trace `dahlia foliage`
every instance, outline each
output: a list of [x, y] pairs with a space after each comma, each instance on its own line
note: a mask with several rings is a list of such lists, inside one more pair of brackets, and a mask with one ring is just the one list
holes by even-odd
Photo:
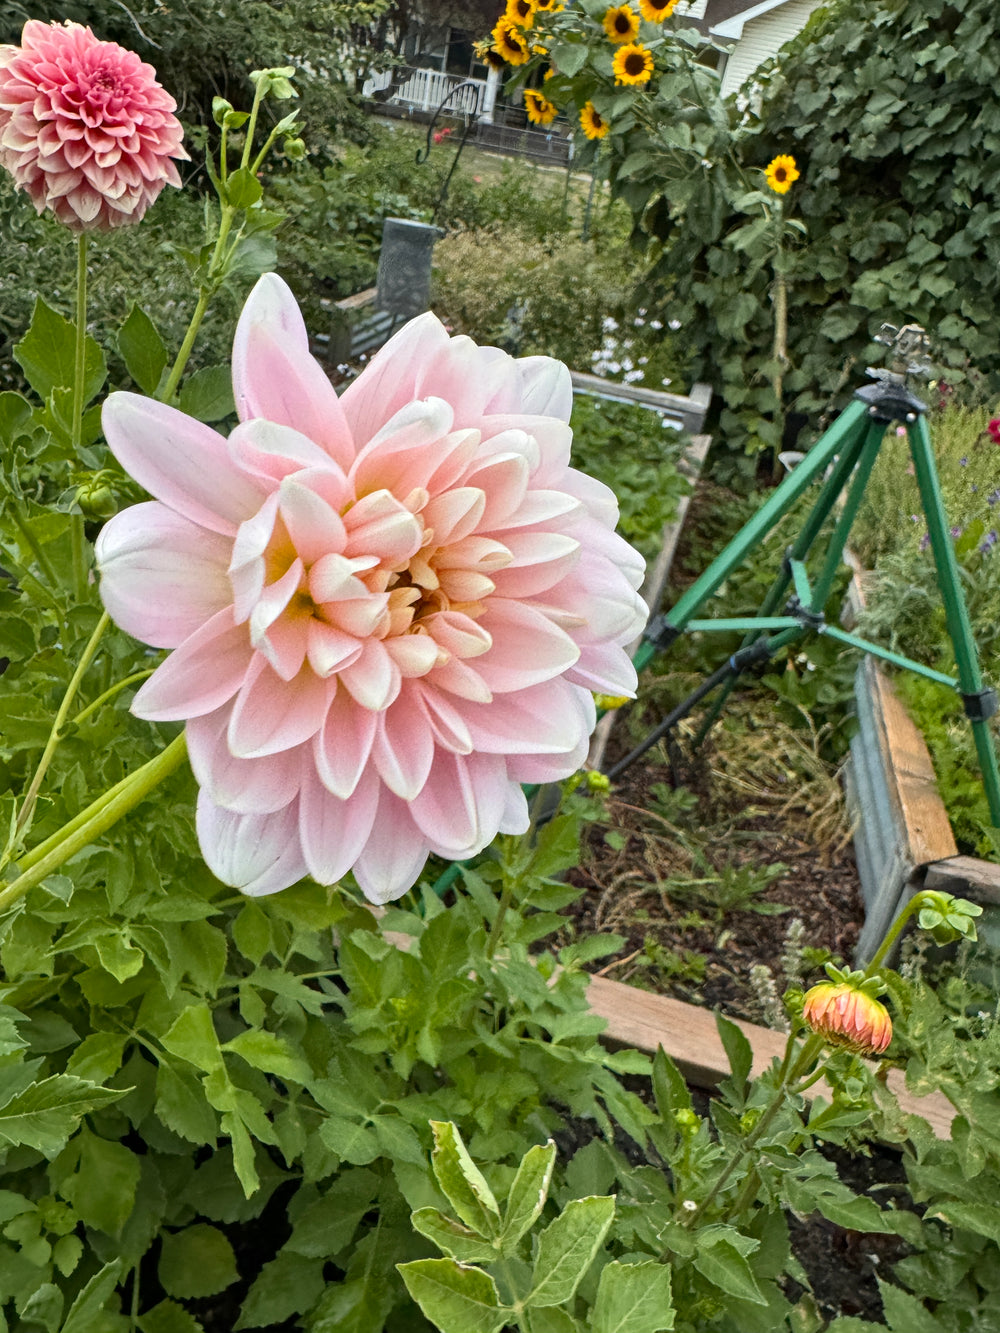
[[173, 114], [177, 104], [156, 80], [156, 71], [129, 50], [97, 39], [89, 28], [75, 23], [49, 24], [34, 20], [25, 23], [21, 47], [0, 46], [0, 164], [11, 172], [17, 185], [26, 191], [40, 214], [48, 207], [60, 222], [77, 231], [107, 229], [139, 221], [166, 183], [181, 184], [173, 159], [186, 159], [180, 123]]
[[546, 357], [520, 359], [448, 334], [432, 314], [413, 320], [387, 344], [339, 398], [310, 352], [302, 317], [285, 283], [267, 274], [252, 292], [236, 331], [233, 376], [240, 421], [228, 439], [171, 407], [127, 393], [112, 394], [104, 409], [105, 436], [121, 464], [156, 498], [117, 515], [101, 532], [97, 551], [104, 602], [119, 626], [150, 645], [174, 650], [137, 694], [132, 711], [150, 721], [186, 720], [190, 761], [201, 786], [197, 822], [202, 851], [217, 877], [253, 896], [283, 889], [307, 874], [331, 884], [352, 869], [364, 893], [376, 903], [396, 898], [415, 882], [429, 853], [460, 860], [481, 851], [500, 832], [523, 833], [529, 822], [522, 785], [563, 779], [582, 763], [596, 715], [591, 691], [632, 694], [636, 676], [624, 648], [644, 624], [646, 610], [637, 594], [644, 562], [614, 531], [618, 508], [611, 490], [569, 467], [571, 387], [566, 367]]

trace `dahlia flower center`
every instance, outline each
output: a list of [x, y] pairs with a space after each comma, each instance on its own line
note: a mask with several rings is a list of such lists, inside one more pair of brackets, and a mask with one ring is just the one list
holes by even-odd
[[491, 637], [476, 625], [495, 586], [488, 574], [511, 563], [512, 553], [498, 541], [471, 535], [486, 496], [479, 488], [461, 487], [433, 499], [419, 487], [402, 502], [385, 489], [337, 507], [295, 476], [287, 477], [255, 516], [241, 526], [230, 568], [236, 623], [247, 623], [251, 642], [286, 680], [294, 677], [307, 662], [315, 674], [328, 678], [357, 661], [367, 643], [382, 642], [405, 675], [420, 676], [453, 657], [476, 657], [491, 646]]

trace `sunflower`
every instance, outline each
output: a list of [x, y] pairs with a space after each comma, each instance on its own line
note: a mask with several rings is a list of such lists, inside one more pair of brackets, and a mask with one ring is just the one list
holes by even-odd
[[642, 17], [649, 22], [655, 23], [663, 21], [671, 15], [679, 0], [639, 0], [639, 6]]
[[536, 11], [540, 13], [545, 12], [557, 13], [562, 11], [565, 7], [561, 0], [536, 0], [535, 7]]
[[474, 43], [474, 49], [475, 58], [493, 69], [501, 69], [505, 66], [506, 62], [500, 51], [488, 39]]
[[765, 171], [766, 182], [773, 191], [780, 194], [784, 194], [788, 192], [794, 182], [800, 175], [794, 157], [787, 155], [778, 155], [770, 162]]
[[627, 5], [611, 6], [606, 12], [603, 21], [603, 27], [610, 41], [617, 45], [633, 41], [639, 30], [640, 23], [639, 16]]
[[530, 27], [533, 23], [535, 11], [538, 7], [536, 0], [508, 0], [504, 17], [524, 28]]
[[596, 109], [591, 101], [587, 101], [580, 112], [580, 123], [586, 137], [591, 140], [600, 140], [609, 133], [609, 126]]
[[541, 92], [535, 89], [525, 89], [523, 96], [528, 118], [532, 123], [544, 126], [550, 125], [558, 113], [558, 108]]
[[638, 85], [648, 82], [653, 72], [654, 64], [652, 53], [640, 43], [634, 42], [619, 48], [613, 58], [613, 69], [616, 85]]
[[509, 18], [503, 16], [498, 21], [492, 33], [493, 41], [496, 49], [507, 63], [514, 65], [526, 63], [530, 57], [529, 44], [522, 30]]

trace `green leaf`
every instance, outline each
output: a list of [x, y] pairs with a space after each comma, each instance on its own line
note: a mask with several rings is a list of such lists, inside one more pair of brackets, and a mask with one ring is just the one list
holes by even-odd
[[737, 1024], [727, 1019], [717, 1011], [715, 1017], [717, 1028], [728, 1058], [732, 1074], [733, 1083], [741, 1099], [744, 1095], [753, 1060], [753, 1052], [749, 1041]]
[[468, 1227], [482, 1236], [492, 1238], [499, 1230], [500, 1211], [497, 1202], [487, 1182], [472, 1160], [455, 1125], [450, 1122], [430, 1121], [435, 1143], [431, 1156], [434, 1173], [443, 1192], [460, 1218]]
[[560, 1306], [534, 1308], [525, 1312], [528, 1333], [581, 1333], [579, 1323]]
[[224, 1234], [213, 1226], [199, 1223], [163, 1237], [158, 1269], [158, 1274], [162, 1287], [169, 1295], [182, 1299], [194, 1299], [214, 1295], [240, 1279], [232, 1247]]
[[582, 69], [586, 62], [588, 50], [585, 42], [559, 42], [553, 45], [549, 53], [549, 57], [553, 65], [559, 70], [560, 74], [569, 77], [576, 75]]
[[506, 1325], [509, 1310], [500, 1307], [497, 1286], [489, 1275], [476, 1268], [462, 1267], [450, 1259], [427, 1259], [396, 1265], [409, 1293], [429, 1320], [443, 1333], [498, 1333]]
[[379, 1179], [374, 1172], [363, 1169], [347, 1169], [338, 1176], [324, 1195], [309, 1206], [295, 1220], [293, 1233], [285, 1248], [310, 1258], [331, 1258], [349, 1245], [362, 1218], [369, 1210], [378, 1191]]
[[60, 1333], [103, 1333], [109, 1321], [97, 1318], [100, 1314], [117, 1286], [121, 1265], [119, 1259], [108, 1264], [92, 1277], [73, 1302]]
[[222, 1049], [238, 1055], [252, 1067], [266, 1073], [272, 1074], [286, 1082], [305, 1084], [311, 1080], [312, 1072], [304, 1059], [287, 1041], [268, 1031], [261, 1029], [248, 1029], [224, 1045]]
[[556, 1146], [550, 1139], [547, 1144], [533, 1146], [523, 1157], [509, 1192], [505, 1208], [501, 1238], [504, 1248], [512, 1248], [529, 1230], [541, 1214], [548, 1196], [556, 1157]]
[[272, 938], [271, 923], [263, 909], [255, 901], [250, 901], [241, 910], [232, 925], [232, 937], [241, 954], [254, 964], [259, 964], [263, 958], [272, 948]]
[[744, 1255], [758, 1248], [759, 1242], [750, 1240], [732, 1228], [720, 1226], [705, 1228], [698, 1232], [698, 1245], [693, 1258], [694, 1266], [706, 1279], [725, 1293], [755, 1304], [766, 1305], [768, 1300], [761, 1292], [751, 1267]]
[[29, 1146], [51, 1159], [59, 1152], [84, 1114], [116, 1101], [126, 1094], [122, 1090], [101, 1088], [70, 1075], [53, 1076], [32, 1084], [6, 1102], [0, 1109], [0, 1143]]
[[163, 1059], [157, 1069], [155, 1114], [166, 1127], [192, 1143], [215, 1145], [218, 1129], [216, 1114], [208, 1103], [200, 1077], [191, 1070], [184, 1067], [176, 1067]]
[[325, 1287], [322, 1260], [310, 1260], [300, 1255], [283, 1250], [271, 1261], [265, 1264], [242, 1304], [239, 1317], [234, 1326], [235, 1330], [272, 1327], [290, 1319], [294, 1315], [307, 1311], [317, 1302]]
[[613, 1221], [615, 1210], [615, 1196], [592, 1196], [587, 1198], [570, 1201], [559, 1216], [540, 1234], [531, 1292], [526, 1302], [532, 1306], [560, 1305], [570, 1299], [593, 1261]]
[[151, 319], [139, 305], [135, 304], [117, 334], [117, 346], [130, 376], [143, 392], [151, 396], [155, 394], [167, 361], [167, 353], [164, 343]]
[[432, 1207], [424, 1207], [411, 1213], [411, 1225], [421, 1234], [428, 1238], [445, 1254], [462, 1264], [495, 1263], [499, 1257], [499, 1249], [463, 1224]]
[[659, 1046], [653, 1062], [653, 1073], [652, 1080], [655, 1103], [659, 1113], [665, 1120], [678, 1110], [690, 1110], [692, 1106], [691, 1094], [686, 1082], [674, 1061], [667, 1055], [662, 1046]]
[[161, 1039], [167, 1050], [206, 1072], [223, 1069], [223, 1059], [212, 1019], [211, 1011], [204, 1005], [192, 1005], [185, 1009]]
[[102, 1083], [115, 1074], [121, 1066], [124, 1049], [127, 1038], [125, 1034], [97, 1032], [89, 1035], [76, 1047], [67, 1064], [66, 1072], [96, 1084]]
[[165, 1299], [140, 1316], [138, 1322], [142, 1333], [204, 1333], [202, 1325], [181, 1306], [171, 1300]]
[[0, 392], [0, 442], [11, 444], [28, 427], [31, 416], [31, 404], [19, 393], [9, 390]]
[[[36, 301], [30, 326], [24, 337], [14, 348], [13, 354], [34, 391], [45, 401], [55, 388], [73, 389], [75, 374], [75, 325], [51, 308], [39, 297]], [[107, 368], [103, 351], [93, 338], [87, 336], [85, 343], [84, 402], [89, 402], [99, 392], [106, 378]]]
[[248, 168], [241, 167], [230, 174], [226, 182], [226, 193], [230, 204], [237, 209], [247, 209], [260, 200], [263, 192], [262, 185]]
[[73, 1145], [80, 1152], [76, 1172], [63, 1184], [63, 1192], [85, 1224], [112, 1236], [118, 1236], [133, 1210], [140, 1173], [140, 1159], [122, 1144], [104, 1139], [84, 1129]]
[[64, 1299], [62, 1291], [54, 1283], [42, 1283], [20, 1309], [21, 1318], [25, 1323], [40, 1324], [46, 1329], [46, 1333], [56, 1333], [62, 1321]]
[[186, 379], [181, 389], [178, 402], [180, 410], [202, 422], [209, 423], [221, 420], [235, 412], [230, 370], [226, 365], [203, 367]]
[[613, 1260], [602, 1271], [592, 1318], [591, 1333], [661, 1333], [674, 1327], [670, 1269], [666, 1265], [653, 1261], [634, 1264], [623, 1264]]

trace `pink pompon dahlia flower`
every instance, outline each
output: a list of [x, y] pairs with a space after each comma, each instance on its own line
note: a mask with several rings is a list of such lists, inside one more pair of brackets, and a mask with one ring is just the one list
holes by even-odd
[[890, 1044], [892, 1037], [892, 1024], [887, 1009], [871, 991], [849, 981], [835, 983], [831, 981], [818, 984], [807, 992], [803, 1001], [803, 1018], [812, 1030], [823, 1037], [831, 1044], [844, 1047], [858, 1054], [871, 1055], [881, 1054]]
[[119, 626], [150, 645], [174, 650], [137, 693], [132, 712], [151, 721], [186, 720], [191, 765], [201, 786], [197, 823], [202, 852], [217, 877], [253, 896], [281, 890], [307, 874], [327, 885], [351, 871], [371, 901], [396, 899], [417, 880], [429, 852], [453, 860], [475, 855], [500, 832], [523, 832], [529, 820], [521, 785], [563, 779], [580, 767], [596, 717], [592, 691], [632, 694], [636, 675], [623, 648], [642, 628], [647, 610], [637, 595], [644, 562], [614, 531], [618, 508], [611, 490], [569, 466], [571, 387], [566, 367], [544, 356], [521, 360], [449, 334], [432, 314], [420, 316], [397, 333], [339, 398], [311, 354], [301, 314], [284, 282], [267, 274], [251, 293], [235, 334], [233, 380], [240, 421], [227, 439], [171, 407], [128, 393], [111, 394], [104, 408], [104, 433], [121, 464], [156, 498], [116, 515], [101, 532], [97, 549], [104, 603]]
[[17, 185], [26, 191], [40, 214], [48, 207], [60, 222], [77, 232], [112, 228], [139, 221], [166, 183], [181, 184], [173, 159], [186, 159], [175, 101], [157, 82], [155, 70], [130, 51], [95, 37], [91, 29], [69, 21], [63, 24], [31, 20], [24, 25], [21, 47], [0, 46], [0, 164], [11, 172]]

